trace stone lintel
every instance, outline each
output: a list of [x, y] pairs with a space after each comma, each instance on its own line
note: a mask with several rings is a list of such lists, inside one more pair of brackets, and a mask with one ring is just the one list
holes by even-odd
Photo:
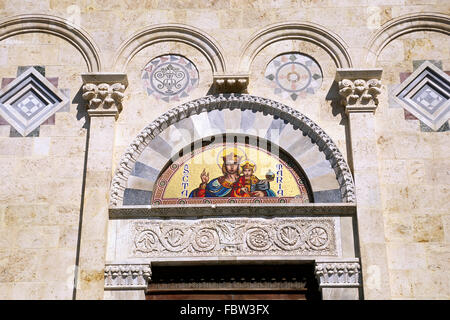
[[166, 205], [130, 206], [111, 208], [109, 210], [110, 219], [131, 219], [149, 217], [189, 217], [230, 216], [269, 217], [296, 216], [297, 215], [311, 215], [324, 216], [328, 215], [335, 216], [352, 216], [356, 215], [356, 203], [340, 203], [320, 204], [310, 203], [308, 204], [260, 204], [256, 207], [249, 204], [208, 204], [173, 206]]
[[222, 74], [217, 74], [213, 76], [213, 84], [217, 93], [246, 93], [249, 80], [249, 74], [232, 74], [228, 75]]
[[341, 102], [345, 108], [347, 114], [356, 112], [359, 113], [374, 113], [378, 105], [378, 100], [377, 96], [381, 93], [381, 80], [382, 69], [337, 69], [336, 79], [339, 87], [339, 93], [341, 97]]
[[82, 88], [83, 92], [82, 97], [88, 101], [87, 110], [90, 117], [97, 116], [114, 116], [116, 119], [123, 108], [121, 103], [124, 96], [124, 92], [128, 84], [127, 74], [121, 73], [89, 73], [87, 74], [82, 74], [83, 86]]

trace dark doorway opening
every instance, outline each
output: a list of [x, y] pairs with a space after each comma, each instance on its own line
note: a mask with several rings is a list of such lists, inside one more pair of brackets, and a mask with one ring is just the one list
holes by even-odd
[[213, 265], [156, 266], [152, 266], [152, 277], [147, 289], [146, 300], [169, 300], [173, 299], [180, 300], [186, 299], [193, 300], [200, 299], [205, 300], [209, 299], [222, 300], [262, 300], [266, 299], [277, 300], [320, 300], [321, 296], [317, 282], [314, 276], [314, 268], [312, 264], [275, 263], [269, 264], [223, 264]]

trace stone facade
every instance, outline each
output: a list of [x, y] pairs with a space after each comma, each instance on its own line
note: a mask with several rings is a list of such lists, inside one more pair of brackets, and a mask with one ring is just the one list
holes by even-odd
[[[449, 299], [450, 237], [449, 203], [450, 177], [449, 101], [450, 93], [450, 5], [444, 1], [383, 0], [375, 1], [252, 0], [188, 1], [167, 0], [125, 1], [18, 1], [0, 0], [0, 177], [3, 182], [0, 188], [0, 299], [142, 299], [147, 282], [151, 280], [151, 262], [215, 261], [229, 258], [238, 261], [294, 260], [314, 261], [316, 276], [324, 299]], [[279, 145], [304, 168], [317, 203], [247, 206], [215, 205], [156, 207], [140, 203], [153, 189], [153, 183], [169, 159], [193, 140], [227, 132], [250, 133]], [[186, 242], [167, 238], [184, 234]], [[137, 170], [136, 163], [144, 164], [147, 171]]]

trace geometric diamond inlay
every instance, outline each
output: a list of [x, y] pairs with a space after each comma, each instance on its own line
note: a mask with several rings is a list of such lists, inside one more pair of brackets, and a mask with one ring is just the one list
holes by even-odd
[[439, 93], [440, 92], [428, 84], [425, 84], [413, 97], [412, 95], [412, 100], [424, 108], [428, 109], [432, 113], [446, 101], [445, 96]]
[[46, 106], [33, 91], [34, 90], [29, 90], [25, 95], [11, 105], [15, 108], [15, 109], [22, 113], [28, 118], [32, 117], [37, 112], [42, 109]]
[[27, 136], [31, 132], [39, 126], [61, 108], [68, 102], [68, 98], [34, 68], [31, 67], [0, 91], [0, 115], [23, 136]]
[[404, 108], [424, 123], [434, 130], [438, 130], [450, 117], [450, 77], [436, 66], [428, 61], [426, 61], [398, 86], [392, 93], [394, 100]]

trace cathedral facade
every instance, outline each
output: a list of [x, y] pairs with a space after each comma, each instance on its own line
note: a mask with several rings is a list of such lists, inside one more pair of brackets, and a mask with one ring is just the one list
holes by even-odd
[[382, 0], [376, 1], [288, 0], [264, 1], [254, 0], [180, 1], [176, 0], [114, 1], [88, 0], [66, 1], [0, 1], [0, 176], [0, 299], [268, 299], [449, 299], [450, 237], [449, 193], [450, 189], [450, 5], [443, 1]]

